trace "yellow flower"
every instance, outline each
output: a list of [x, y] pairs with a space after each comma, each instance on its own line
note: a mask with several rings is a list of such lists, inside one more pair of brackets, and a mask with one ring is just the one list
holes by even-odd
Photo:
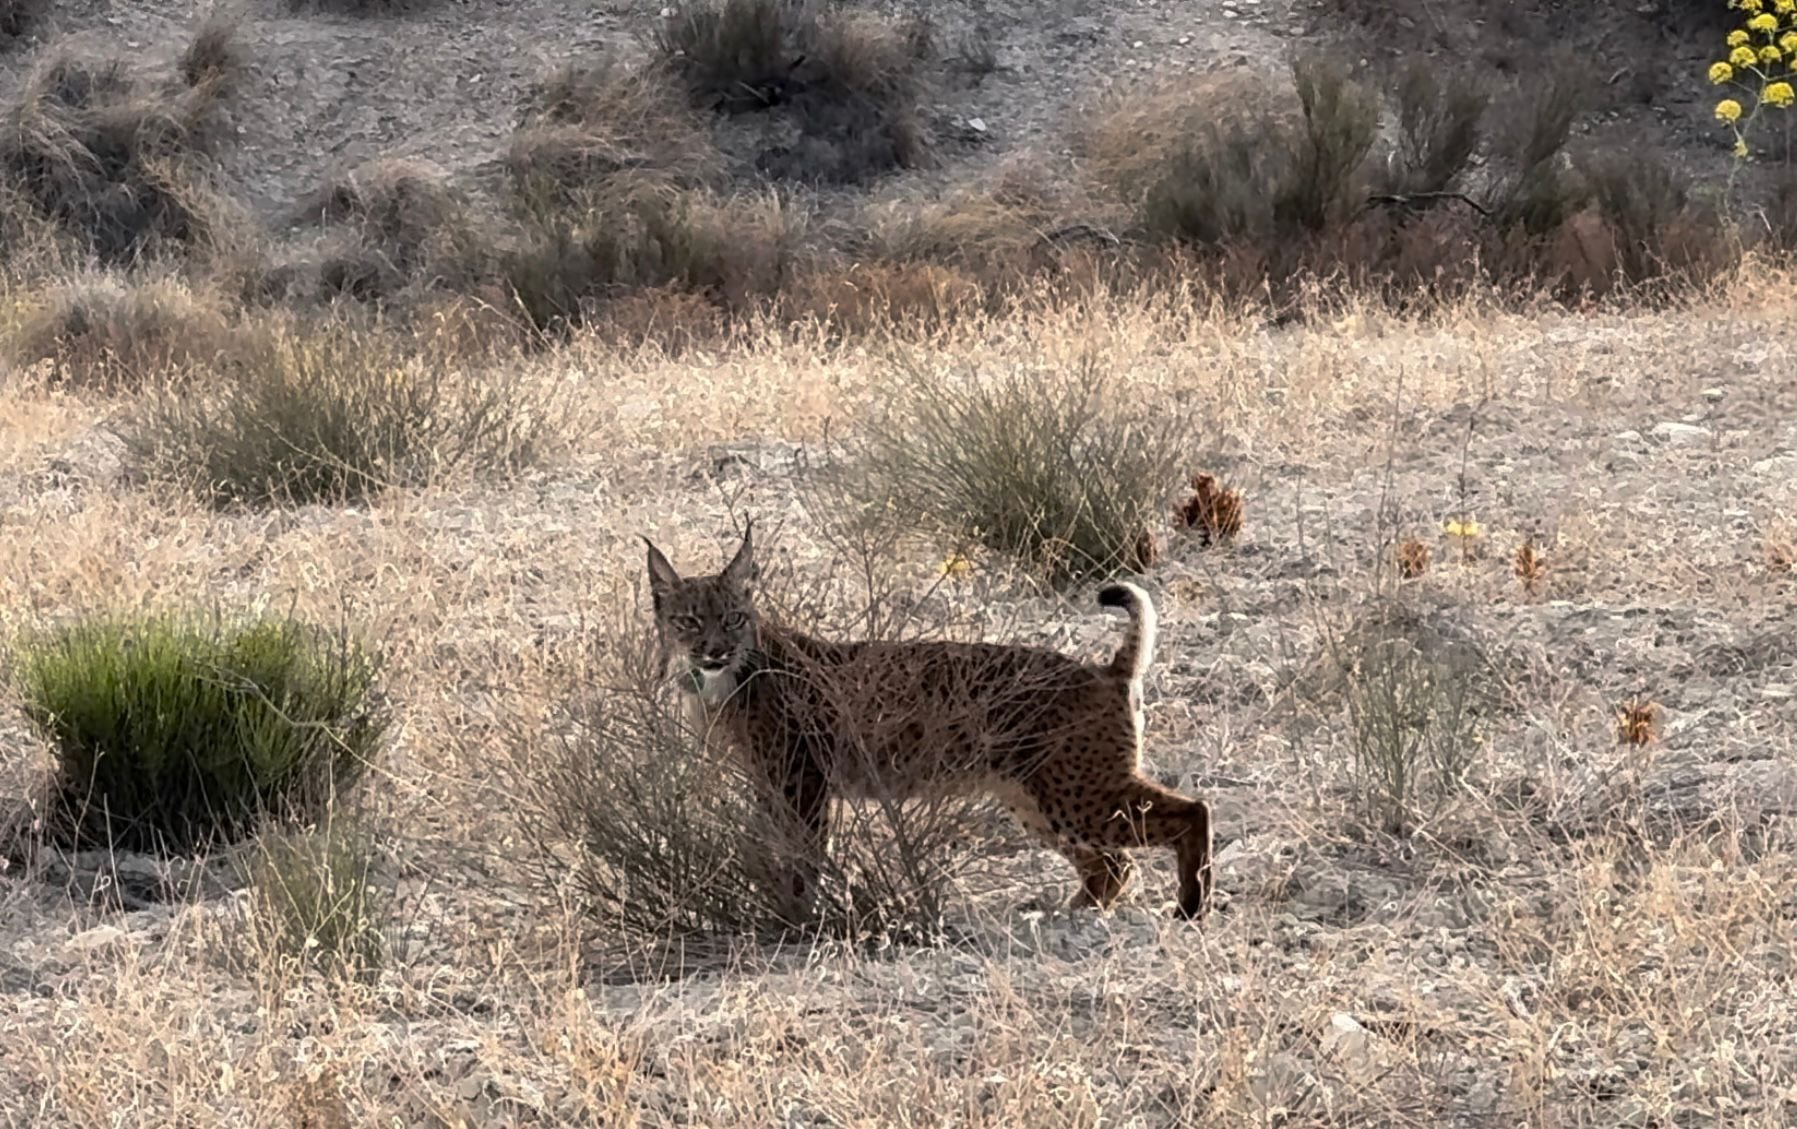
[[1751, 47], [1743, 46], [1734, 49], [1730, 54], [1729, 62], [1735, 66], [1744, 68], [1753, 66], [1757, 61], [1757, 55]]
[[1738, 120], [1741, 116], [1743, 111], [1740, 103], [1733, 99], [1725, 99], [1717, 103], [1714, 111], [1716, 118], [1723, 122], [1732, 123]]
[[1791, 13], [1797, 10], [1797, 0], [1776, 0], [1775, 8], [1782, 13]]
[[1729, 48], [1746, 45], [1751, 38], [1745, 30], [1737, 29], [1730, 32], [1726, 41]]
[[1760, 57], [1763, 62], [1770, 63], [1778, 61], [1782, 57], [1782, 53], [1778, 47], [1771, 45], [1766, 45], [1760, 49]]
[[1722, 84], [1731, 80], [1734, 72], [1732, 66], [1726, 62], [1717, 62], [1710, 67], [1709, 74], [1709, 80], [1714, 84]]
[[1768, 84], [1762, 95], [1762, 101], [1776, 107], [1788, 107], [1797, 101], [1797, 93], [1790, 82], [1781, 81]]
[[958, 552], [951, 552], [941, 563], [938, 567], [938, 574], [944, 578], [959, 579], [967, 577], [973, 570], [973, 564], [967, 557]]
[[1759, 12], [1763, 6], [1762, 0], [1738, 0], [1737, 6], [1741, 9], [1750, 12]]
[[1747, 26], [1751, 31], [1768, 32], [1777, 31], [1779, 21], [1775, 15], [1768, 13], [1762, 13], [1755, 16], [1748, 21]]
[[1481, 535], [1483, 529], [1478, 522], [1469, 519], [1464, 521], [1454, 519], [1450, 519], [1445, 522], [1443, 527], [1446, 534], [1452, 537], [1475, 538]]
[[1797, 32], [1787, 32], [1779, 39], [1779, 46], [1788, 54], [1797, 53]]
[[1739, 158], [1745, 158], [1751, 155], [1745, 137], [1737, 136], [1733, 149], [1733, 155]]

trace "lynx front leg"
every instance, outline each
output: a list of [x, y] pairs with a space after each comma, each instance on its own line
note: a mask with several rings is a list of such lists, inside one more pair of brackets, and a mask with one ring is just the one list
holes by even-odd
[[813, 756], [799, 753], [774, 769], [770, 792], [773, 841], [778, 855], [775, 861], [789, 903], [787, 915], [790, 924], [799, 924], [813, 916], [820, 869], [828, 839], [828, 782]]

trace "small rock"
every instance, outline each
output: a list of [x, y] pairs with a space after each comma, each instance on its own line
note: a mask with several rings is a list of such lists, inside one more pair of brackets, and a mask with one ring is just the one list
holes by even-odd
[[969, 128], [978, 133], [985, 133], [988, 129], [987, 123], [980, 117], [974, 117], [967, 119], [966, 123]]
[[1705, 428], [1689, 423], [1670, 421], [1663, 421], [1652, 428], [1650, 434], [1657, 441], [1673, 445], [1685, 445], [1706, 441], [1710, 438], [1710, 432]]
[[1718, 387], [1711, 387], [1703, 390], [1701, 394], [1705, 400], [1711, 403], [1719, 402], [1724, 397], [1724, 390]]
[[1613, 438], [1616, 442], [1623, 443], [1637, 444], [1643, 442], [1643, 437], [1638, 431], [1630, 430], [1625, 430], [1614, 435]]

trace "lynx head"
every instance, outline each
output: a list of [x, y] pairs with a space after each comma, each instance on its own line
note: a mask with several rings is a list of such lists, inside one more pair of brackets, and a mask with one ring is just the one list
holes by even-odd
[[650, 587], [658, 632], [670, 672], [681, 678], [684, 685], [708, 700], [719, 701], [734, 690], [738, 676], [758, 639], [751, 584], [755, 574], [750, 528], [745, 528], [742, 545], [725, 569], [715, 576], [681, 579], [667, 559], [647, 538]]

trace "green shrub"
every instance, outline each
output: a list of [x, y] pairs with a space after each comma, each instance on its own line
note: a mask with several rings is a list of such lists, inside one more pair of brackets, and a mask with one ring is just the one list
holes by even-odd
[[374, 871], [376, 852], [371, 838], [355, 819], [339, 812], [314, 829], [274, 829], [260, 838], [250, 864], [250, 937], [263, 956], [283, 963], [308, 965], [333, 974], [360, 976], [376, 971], [386, 955], [390, 896]]
[[52, 837], [78, 845], [182, 853], [243, 838], [264, 817], [303, 817], [317, 811], [356, 780], [379, 750], [389, 721], [373, 695], [378, 659], [347, 635], [328, 633], [287, 618], [265, 616], [241, 622], [171, 614], [140, 618], [104, 617], [30, 636], [14, 658], [27, 717], [48, 744], [58, 763], [50, 808]]
[[1145, 568], [1153, 560], [1153, 533], [1165, 524], [1171, 493], [1180, 485], [1197, 440], [1189, 419], [1176, 410], [1139, 408], [1095, 362], [1089, 360], [1071, 373], [1022, 370], [934, 372], [921, 364], [903, 364], [888, 407], [869, 423], [863, 502], [907, 522], [920, 522], [1018, 558], [1056, 583]]
[[364, 499], [392, 485], [424, 484], [461, 469], [507, 473], [538, 460], [554, 440], [557, 421], [550, 404], [513, 376], [465, 374], [432, 359], [408, 355], [384, 334], [335, 327], [313, 333], [278, 331], [230, 361], [205, 384], [153, 395], [119, 428], [132, 462], [150, 477], [179, 482], [217, 506], [334, 503]]

